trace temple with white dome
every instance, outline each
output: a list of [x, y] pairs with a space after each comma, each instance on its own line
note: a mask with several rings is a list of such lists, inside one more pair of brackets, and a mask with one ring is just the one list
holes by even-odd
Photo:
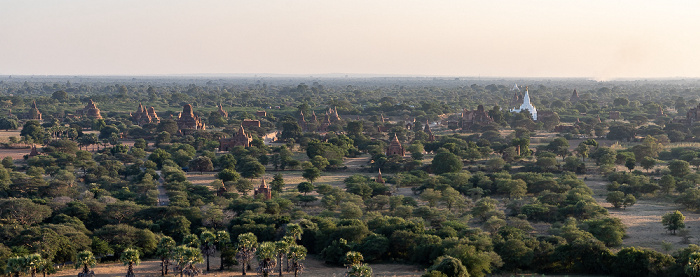
[[519, 106], [521, 107], [517, 108], [511, 109], [511, 112], [515, 112], [519, 113], [523, 111], [523, 110], [527, 110], [531, 113], [533, 120], [537, 121], [537, 111], [535, 107], [531, 104], [528, 90], [526, 87], [526, 92], [523, 98], [523, 103]]

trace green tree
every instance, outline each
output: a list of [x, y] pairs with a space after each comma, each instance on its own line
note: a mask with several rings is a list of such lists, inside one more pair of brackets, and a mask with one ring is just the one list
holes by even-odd
[[262, 176], [265, 172], [265, 168], [258, 160], [251, 157], [247, 157], [242, 159], [240, 163], [239, 171], [242, 177], [247, 178], [256, 178]]
[[656, 159], [655, 159], [651, 157], [647, 156], [641, 159], [640, 164], [642, 167], [643, 168], [649, 172], [650, 169], [654, 168], [654, 167], [656, 164]]
[[615, 208], [621, 208], [625, 199], [625, 195], [624, 192], [620, 191], [612, 191], [614, 192], [609, 192], [605, 200], [612, 204]]
[[282, 190], [285, 186], [283, 175], [278, 173], [274, 175], [273, 179], [270, 183], [271, 189], [274, 191], [278, 192], [282, 192]]
[[9, 131], [10, 129], [15, 130], [19, 128], [19, 124], [17, 120], [10, 118], [2, 117], [4, 118], [0, 118], [0, 129], [5, 129], [3, 130]]
[[15, 277], [19, 277], [21, 273], [25, 272], [27, 269], [27, 265], [25, 257], [21, 257], [17, 256], [16, 257], [12, 257], [7, 260], [6, 265], [5, 272], [11, 274]]
[[426, 270], [426, 273], [439, 272], [445, 275], [443, 276], [458, 277], [470, 277], [466, 267], [462, 263], [460, 260], [450, 256], [442, 256], [437, 259], [431, 267]]
[[635, 159], [630, 157], [631, 158], [627, 158], [625, 162], [625, 167], [627, 167], [630, 172], [634, 169], [636, 165], [636, 161]]
[[461, 171], [463, 166], [463, 162], [457, 155], [453, 154], [445, 149], [439, 149], [432, 162], [431, 166], [433, 173], [438, 174], [457, 172]]
[[348, 269], [346, 275], [349, 277], [372, 277], [372, 268], [367, 265], [363, 263], [364, 259], [361, 253], [353, 251], [348, 251], [345, 256], [345, 262]]
[[684, 271], [688, 276], [693, 277], [699, 277], [700, 275], [700, 252], [694, 252], [689, 255], [689, 258], [687, 263], [684, 268]]
[[679, 230], [685, 228], [685, 217], [680, 211], [676, 210], [676, 211], [665, 214], [662, 218], [662, 223], [665, 227], [668, 230], [672, 232], [672, 234], [676, 234], [676, 230]]
[[307, 254], [307, 250], [304, 246], [298, 245], [294, 245], [289, 248], [289, 253], [287, 254], [288, 258], [292, 261], [292, 263], [291, 267], [295, 277], [300, 273], [303, 272], [304, 267], [301, 261], [305, 260]]
[[201, 246], [201, 242], [198, 236], [194, 234], [188, 234], [190, 235], [186, 235], [183, 239], [183, 244], [189, 247], [195, 248], [197, 249]]
[[253, 258], [257, 250], [258, 243], [257, 238], [253, 233], [246, 233], [238, 235], [238, 251], [236, 255], [236, 259], [241, 265], [242, 271], [242, 275], [246, 275], [246, 268], [247, 266]]
[[421, 199], [427, 202], [428, 202], [429, 207], [434, 207], [441, 198], [442, 197], [442, 193], [433, 189], [428, 188], [424, 190], [421, 194]]
[[200, 235], [201, 246], [201, 250], [204, 255], [205, 255], [206, 259], [206, 271], [209, 272], [210, 268], [209, 257], [215, 253], [216, 249], [216, 240], [217, 238], [215, 234], [209, 231], [203, 231]]
[[273, 273], [276, 265], [275, 257], [276, 255], [276, 248], [275, 243], [271, 242], [262, 242], [256, 252], [256, 256], [259, 262], [259, 265], [257, 269], [258, 272], [263, 274], [264, 277], [268, 277], [270, 273]]
[[189, 166], [190, 170], [194, 171], [205, 172], [209, 172], [214, 170], [213, 164], [210, 158], [205, 156], [199, 156], [189, 162]]
[[172, 253], [176, 245], [176, 243], [171, 237], [167, 236], [163, 236], [160, 240], [157, 246], [156, 254], [161, 260], [161, 276], [164, 276], [168, 274], [168, 266], [169, 266]]
[[201, 253], [199, 249], [183, 245], [177, 247], [174, 249], [172, 257], [175, 262], [180, 270], [180, 276], [182, 277], [186, 271], [190, 277], [198, 274], [201, 272], [195, 265], [195, 264], [204, 262], [203, 261]]
[[311, 192], [314, 190], [314, 186], [312, 183], [306, 182], [302, 182], [297, 185], [297, 190], [305, 195], [309, 192]]
[[310, 167], [312, 168], [308, 168], [304, 169], [303, 174], [302, 172], [302, 177], [308, 180], [312, 183], [317, 179], [320, 177], [321, 173], [319, 169], [315, 167]]
[[216, 232], [216, 242], [220, 251], [222, 255], [220, 255], [220, 271], [224, 271], [224, 263], [223, 254], [229, 246], [230, 242], [231, 242], [229, 233], [226, 231], [222, 230]]
[[277, 258], [277, 262], [279, 265], [279, 276], [283, 276], [282, 264], [282, 260], [284, 257], [289, 251], [291, 245], [287, 242], [283, 240], [275, 242], [275, 249]]
[[671, 175], [666, 174], [668, 175], [661, 176], [663, 177], [659, 180], [659, 187], [660, 185], [662, 191], [666, 194], [668, 194], [675, 189], [676, 185], [676, 181], [674, 177]]
[[670, 162], [669, 161], [668, 167], [671, 172], [671, 175], [677, 178], [681, 178], [690, 173], [690, 167], [688, 162], [681, 160], [677, 160], [677, 159]]
[[120, 261], [125, 265], [128, 265], [128, 268], [126, 276], [131, 277], [135, 276], [133, 269], [134, 266], [138, 266], [139, 265], [141, 260], [140, 259], [139, 251], [135, 249], [130, 248], [126, 248], [122, 253], [120, 257]]
[[76, 260], [74, 264], [76, 269], [82, 267], [82, 269], [81, 273], [85, 276], [94, 276], [93, 272], [89, 270], [89, 267], [93, 267], [96, 265], [96, 261], [94, 256], [92, 252], [87, 250], [77, 253], [76, 258]]
[[248, 195], [248, 192], [252, 190], [253, 190], [254, 187], [252, 183], [247, 179], [239, 179], [234, 185], [235, 187], [238, 192], [244, 195]]

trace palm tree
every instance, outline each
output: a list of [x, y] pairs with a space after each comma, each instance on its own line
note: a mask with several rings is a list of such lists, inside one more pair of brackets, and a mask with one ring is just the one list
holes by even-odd
[[289, 245], [285, 240], [283, 240], [275, 242], [275, 250], [277, 258], [277, 262], [279, 263], [279, 276], [283, 276], [282, 271], [282, 259], [287, 253], [290, 247], [290, 243]]
[[300, 262], [303, 261], [306, 257], [307, 253], [307, 249], [303, 246], [299, 245], [294, 245], [289, 248], [288, 259], [292, 259], [292, 268], [295, 277], [300, 273], [303, 271], [304, 267], [302, 263]]
[[[303, 230], [299, 224], [291, 223], [290, 223], [286, 225], [285, 230], [285, 236], [283, 239], [287, 242], [290, 247], [294, 245], [296, 245], [296, 241], [301, 240], [302, 234], [303, 234]], [[288, 273], [290, 271], [289, 262], [289, 257], [287, 257], [286, 260], [286, 269]]]
[[200, 263], [203, 261], [201, 253], [199, 249], [183, 245], [177, 247], [174, 249], [172, 258], [177, 264], [181, 277], [186, 273], [189, 276], [193, 276], [198, 275], [201, 271], [193, 264]]
[[43, 275], [43, 277], [46, 277], [47, 273], [50, 274], [56, 273], [56, 269], [53, 265], [53, 262], [50, 261], [46, 259], [42, 259], [39, 263], [37, 268], [37, 272], [41, 272]]
[[77, 275], [80, 277], [85, 277], [94, 276], [94, 272], [89, 270], [88, 267], [93, 267], [96, 265], [96, 261], [92, 252], [87, 250], [77, 253], [76, 258], [75, 267], [76, 269], [81, 267], [84, 269]]
[[124, 263], [124, 265], [128, 265], [128, 269], [127, 272], [126, 277], [134, 277], [135, 275], [133, 269], [134, 265], [138, 266], [140, 263], [139, 251], [135, 249], [130, 248], [126, 248], [122, 253], [120, 257], [120, 261]]
[[689, 276], [693, 277], [697, 277], [700, 276], [700, 252], [694, 252], [689, 255], [689, 259], [687, 264], [685, 267], [685, 273]]
[[38, 254], [31, 254], [25, 256], [25, 262], [26, 268], [30, 273], [32, 277], [35, 277], [36, 275], [37, 270], [43, 261], [42, 257]]
[[292, 223], [288, 223], [286, 227], [286, 235], [291, 237], [295, 239], [296, 240], [300, 240], [303, 233], [303, 230], [299, 224]]
[[14, 277], [19, 277], [20, 273], [26, 271], [26, 261], [25, 257], [21, 257], [17, 256], [18, 257], [13, 257], [8, 259], [6, 265], [6, 269], [4, 270], [8, 273], [13, 274]]
[[168, 267], [173, 250], [176, 245], [175, 241], [169, 236], [163, 236], [160, 240], [157, 246], [156, 254], [161, 260], [161, 275], [164, 276], [168, 274]]
[[220, 253], [221, 251], [220, 260], [220, 271], [224, 271], [223, 252], [230, 242], [230, 236], [228, 232], [226, 231], [218, 231], [216, 234], [216, 241], [219, 247]]
[[276, 265], [275, 257], [276, 255], [276, 248], [275, 243], [271, 242], [262, 242], [256, 252], [256, 256], [259, 262], [259, 267], [258, 265], [257, 271], [263, 274], [264, 277], [268, 277], [270, 273], [273, 273]]
[[238, 251], [236, 255], [236, 259], [242, 266], [242, 275], [246, 275], [246, 267], [247, 265], [253, 257], [256, 252], [256, 248], [258, 244], [257, 242], [257, 238], [254, 234], [249, 232], [250, 233], [240, 234], [238, 237]]
[[190, 234], [188, 235], [186, 235], [183, 239], [183, 244], [189, 247], [195, 248], [199, 248], [200, 246], [200, 241], [196, 234]]
[[216, 235], [209, 231], [204, 231], [200, 234], [200, 238], [201, 244], [200, 249], [201, 249], [206, 258], [206, 272], [210, 271], [210, 268], [209, 257], [215, 253], [216, 249], [215, 243], [216, 241]]

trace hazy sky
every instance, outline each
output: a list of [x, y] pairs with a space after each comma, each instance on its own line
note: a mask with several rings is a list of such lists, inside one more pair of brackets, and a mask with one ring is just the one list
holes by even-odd
[[76, 0], [18, 1], [0, 0], [0, 74], [31, 75], [110, 75], [238, 73], [317, 74], [336, 73], [361, 74], [532, 77], [588, 77], [602, 79], [624, 77], [700, 77], [700, 1], [596, 0], [489, 0], [475, 1], [289, 0], [214, 1]]

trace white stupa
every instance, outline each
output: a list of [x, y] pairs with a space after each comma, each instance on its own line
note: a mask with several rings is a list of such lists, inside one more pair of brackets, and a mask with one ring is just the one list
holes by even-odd
[[533, 118], [533, 120], [537, 121], [537, 111], [535, 107], [530, 103], [530, 99], [529, 94], [527, 87], [526, 88], [526, 92], [523, 99], [523, 103], [519, 108], [515, 108], [510, 111], [519, 113], [523, 111], [524, 110], [528, 110], [531, 114]]
[[520, 91], [520, 89], [517, 84], [517, 82], [511, 89], [511, 91]]

